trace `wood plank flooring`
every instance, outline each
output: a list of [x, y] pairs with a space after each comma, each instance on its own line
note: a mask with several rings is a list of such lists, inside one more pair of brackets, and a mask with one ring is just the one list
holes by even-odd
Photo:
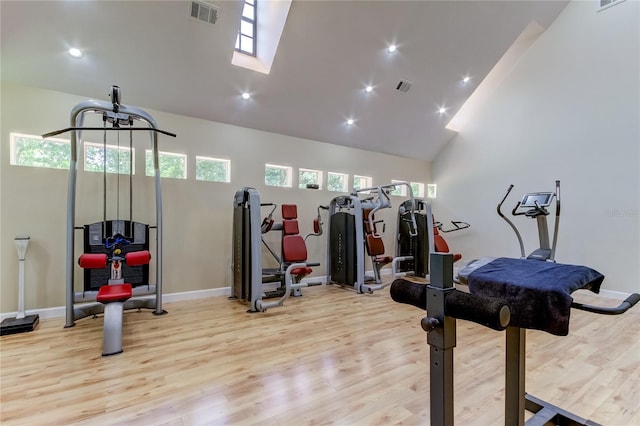
[[[1, 425], [331, 425], [429, 425], [428, 345], [419, 323], [424, 313], [420, 309], [394, 303], [385, 290], [364, 296], [332, 285], [303, 289], [304, 297], [289, 299], [284, 307], [272, 309], [265, 313], [247, 314], [245, 305], [220, 297], [164, 304], [170, 314], [158, 317], [147, 311], [125, 313], [123, 335], [124, 353], [110, 357], [101, 357], [102, 317], [79, 320], [74, 328], [64, 329], [64, 318], [42, 320], [36, 332], [5, 336], [0, 339], [1, 407]], [[604, 316], [573, 310], [569, 337], [559, 337], [534, 330], [527, 333], [527, 392], [604, 425], [640, 425], [640, 307], [636, 306], [623, 316]], [[455, 354], [455, 408], [457, 425], [504, 425], [504, 334], [464, 321], [458, 321], [458, 344]], [[576, 298], [586, 303], [597, 299], [581, 293]]]

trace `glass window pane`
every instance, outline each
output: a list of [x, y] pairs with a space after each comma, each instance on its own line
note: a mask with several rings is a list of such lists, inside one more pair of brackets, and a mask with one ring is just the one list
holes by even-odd
[[413, 196], [416, 197], [420, 197], [420, 198], [424, 197], [424, 190], [425, 186], [423, 183], [411, 182], [410, 184], [413, 192]]
[[[405, 185], [403, 184], [404, 185], [399, 185], [394, 188], [396, 189], [391, 190], [390, 193], [391, 195], [400, 196], [406, 196], [407, 194], [407, 189]], [[403, 181], [395, 180], [391, 180], [392, 184], [396, 183], [405, 182]]]
[[339, 173], [328, 172], [327, 177], [327, 190], [331, 191], [340, 192], [347, 192], [348, 175]]
[[253, 33], [254, 28], [253, 24], [242, 19], [241, 24], [241, 34], [252, 38], [254, 34]]
[[[160, 176], [163, 178], [169, 178], [186, 179], [186, 155], [174, 153], [160, 152], [159, 155], [159, 162]], [[147, 176], [154, 176], [153, 160], [152, 151], [150, 150], [146, 150], [145, 155], [145, 172]]]
[[10, 164], [15, 165], [47, 168], [64, 169], [68, 169], [70, 165], [71, 155], [70, 144], [68, 140], [58, 139], [43, 139], [39, 136], [10, 133], [11, 147]]
[[367, 188], [372, 186], [372, 177], [354, 175], [354, 181], [353, 185], [354, 189], [359, 190], [363, 188]]
[[322, 172], [315, 170], [304, 169], [300, 168], [299, 171], [299, 188], [306, 189], [308, 184], [314, 184], [319, 186], [320, 189], [321, 185], [321, 180]]
[[427, 187], [427, 198], [437, 198], [437, 185], [435, 184], [428, 184]]
[[240, 50], [244, 51], [250, 54], [253, 54], [253, 39], [245, 36], [241, 34], [240, 41]]
[[230, 161], [226, 160], [203, 157], [196, 157], [196, 180], [210, 181], [215, 182], [230, 182]]
[[247, 19], [254, 20], [255, 18], [255, 7], [249, 4], [245, 3], [243, 10], [242, 16]]
[[291, 187], [291, 179], [292, 169], [291, 167], [265, 164], [265, 184], [271, 186], [287, 187]]
[[112, 173], [129, 174], [130, 168], [132, 164], [132, 157], [129, 148], [121, 147], [119, 148], [114, 145], [106, 145], [106, 161], [104, 155], [105, 153], [103, 144], [85, 143], [84, 148], [84, 170], [94, 172], [103, 172], [105, 163], [107, 173]]

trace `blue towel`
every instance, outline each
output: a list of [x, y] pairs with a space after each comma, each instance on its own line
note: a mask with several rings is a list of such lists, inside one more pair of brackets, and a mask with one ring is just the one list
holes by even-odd
[[511, 318], [510, 325], [516, 327], [543, 330], [555, 335], [564, 336], [568, 334], [572, 300], [571, 293], [578, 289], [588, 289], [598, 294], [605, 276], [592, 269], [584, 266], [569, 265], [526, 259], [498, 258], [472, 272], [468, 278], [469, 289], [471, 293], [483, 296], [503, 298], [509, 303], [511, 310]]

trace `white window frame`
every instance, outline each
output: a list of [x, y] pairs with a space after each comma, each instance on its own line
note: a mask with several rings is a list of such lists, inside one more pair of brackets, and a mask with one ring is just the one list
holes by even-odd
[[[45, 140], [39, 135], [33, 135], [27, 134], [10, 132], [10, 165], [25, 167], [46, 168], [58, 170], [69, 170], [69, 164], [65, 167], [60, 167], [44, 166], [28, 164], [18, 164], [16, 157], [16, 139], [21, 138], [43, 141]], [[71, 149], [70, 140], [66, 139], [58, 138], [46, 138], [47, 141], [56, 143], [65, 144], [69, 146], [69, 150]]]
[[319, 170], [309, 169], [303, 168], [299, 168], [298, 171], [298, 187], [301, 189], [307, 189], [305, 184], [300, 183], [300, 175], [305, 172], [314, 173], [315, 173], [316, 177], [316, 181], [311, 183], [314, 183], [318, 185], [318, 189], [322, 189], [323, 181], [323, 172]]
[[427, 198], [433, 199], [437, 198], [437, 185], [435, 184], [427, 184], [427, 188], [426, 195]]
[[[390, 194], [394, 196], [399, 196], [406, 197], [407, 195], [407, 187], [404, 185], [397, 185], [394, 190], [390, 191]], [[393, 180], [392, 178], [391, 183], [394, 184], [399, 184], [404, 183], [407, 181], [399, 180]]]
[[[369, 176], [355, 175], [354, 173], [353, 180], [353, 185], [352, 185], [354, 190], [362, 188], [369, 188], [373, 186], [373, 178]], [[361, 181], [364, 180], [366, 184], [362, 185], [360, 185], [360, 188], [356, 188], [356, 181]], [[370, 191], [364, 191], [361, 193], [370, 193]]]
[[[410, 182], [411, 188], [412, 186], [413, 195], [414, 197], [423, 198], [424, 198], [425, 194], [425, 185], [424, 183], [416, 182]], [[417, 191], [414, 190], [413, 186], [417, 186]]]
[[[160, 178], [179, 179], [187, 179], [187, 155], [185, 154], [170, 152], [159, 151], [159, 157], [167, 156], [183, 158], [184, 162], [184, 172], [182, 177], [162, 176], [162, 172], [161, 164], [159, 165], [160, 171]], [[153, 155], [153, 151], [150, 149], [145, 149], [145, 175], [152, 177], [154, 176], [154, 169], [148, 170], [146, 166], [148, 155]], [[160, 158], [159, 161], [161, 163]]]
[[[243, 9], [241, 17], [240, 27], [239, 28], [235, 46], [235, 50], [240, 53], [246, 55], [253, 57], [257, 57], [257, 37], [258, 29], [257, 22], [258, 0], [244, 0], [243, 5]], [[250, 39], [252, 44], [252, 51], [245, 50], [241, 48], [241, 39], [243, 36]], [[253, 37], [242, 32], [243, 23], [252, 26]], [[253, 8], [253, 16], [245, 16], [249, 6]]]
[[[333, 192], [342, 192], [347, 193], [348, 191], [349, 175], [345, 173], [333, 172], [327, 172], [327, 190]], [[329, 188], [329, 185], [330, 179], [332, 175], [335, 176], [341, 176], [343, 179], [343, 184], [342, 188], [338, 190]]]
[[[292, 177], [293, 171], [292, 167], [272, 164], [265, 163], [265, 179], [264, 181], [265, 185], [270, 186], [288, 188], [292, 188]], [[267, 183], [267, 178], [266, 171], [268, 168], [272, 168], [276, 169], [285, 170], [286, 172], [285, 185], [274, 185]]]
[[[227, 159], [223, 159], [203, 156], [199, 156], [195, 155], [196, 163], [196, 180], [200, 181], [213, 182], [230, 183], [231, 179], [230, 180], [231, 174], [231, 161]], [[224, 163], [226, 166], [225, 180], [221, 181], [216, 180], [200, 179], [198, 177], [198, 161], [212, 162], [219, 163]]]

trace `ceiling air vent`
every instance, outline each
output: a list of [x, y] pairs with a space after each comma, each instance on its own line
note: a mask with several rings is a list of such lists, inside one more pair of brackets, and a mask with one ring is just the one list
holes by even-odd
[[411, 82], [404, 80], [400, 80], [397, 84], [395, 89], [404, 93], [409, 92], [407, 91], [411, 88], [412, 84]]
[[199, 1], [191, 1], [191, 12], [190, 16], [192, 17], [211, 24], [215, 24], [217, 20], [218, 16], [218, 12], [219, 8], [215, 5]]

